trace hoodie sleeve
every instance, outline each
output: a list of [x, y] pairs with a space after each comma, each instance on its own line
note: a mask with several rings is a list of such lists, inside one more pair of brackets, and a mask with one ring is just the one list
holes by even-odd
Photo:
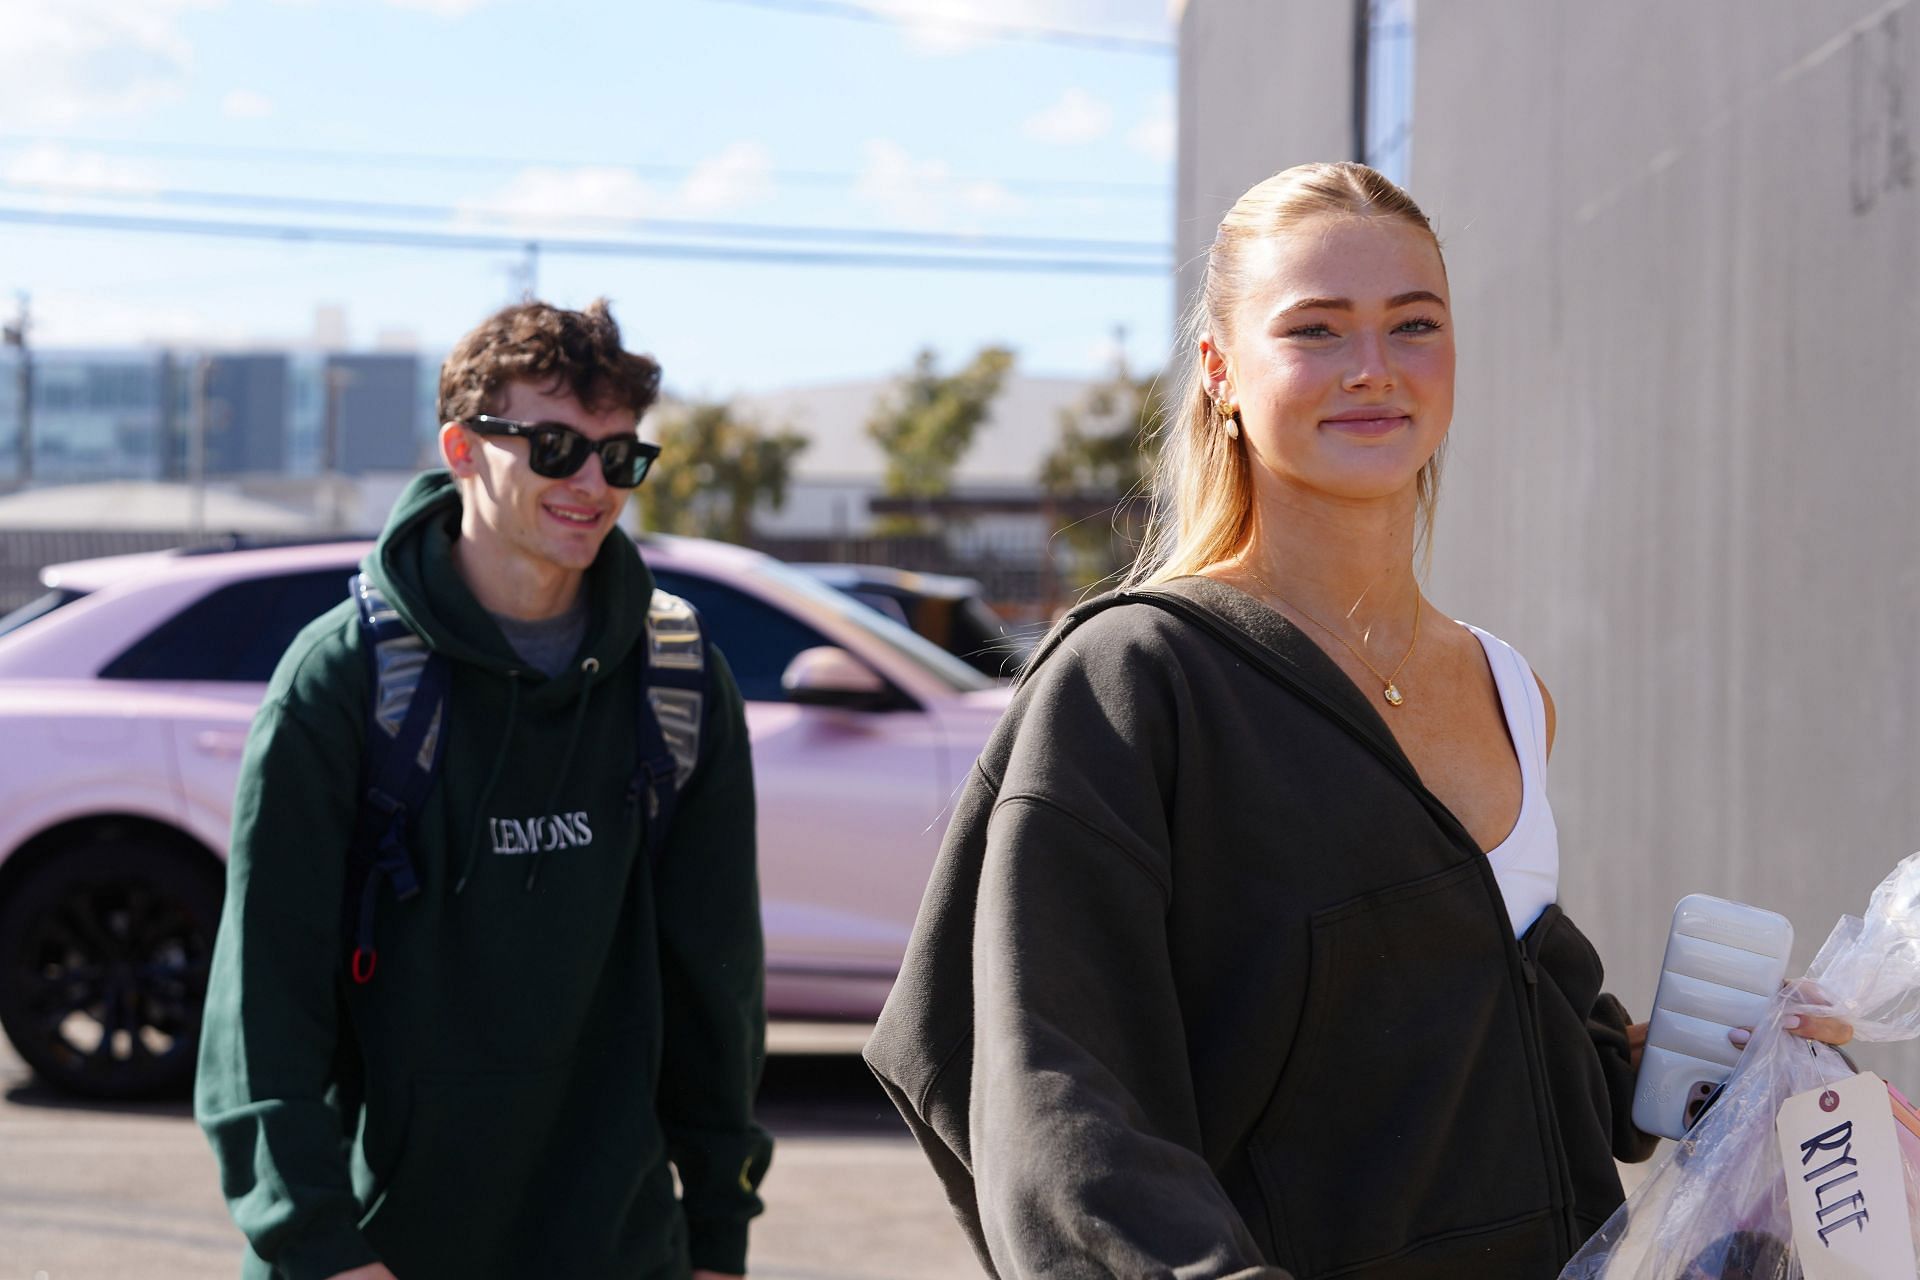
[[[243, 759], [233, 819], [226, 898], [212, 962], [196, 1083], [195, 1116], [212, 1144], [230, 1213], [256, 1253], [289, 1280], [319, 1280], [378, 1259], [356, 1226], [360, 1210], [350, 1182], [341, 1116], [326, 1098], [337, 1044], [337, 977], [344, 962], [340, 917], [345, 861], [356, 803], [359, 719], [346, 705], [354, 680], [329, 681], [301, 668], [312, 650], [295, 643], [253, 724]], [[330, 700], [302, 697], [334, 684]]]
[[975, 1036], [970, 1141], [985, 1240], [999, 1275], [1078, 1277], [1153, 1275], [1195, 1280], [1284, 1280], [1288, 1273], [1268, 1264], [1201, 1152], [1200, 1124], [1165, 921], [1173, 879], [1166, 806], [1178, 733], [1171, 688], [1149, 673], [1165, 659], [1150, 653], [1103, 650], [1090, 639], [1039, 671], [988, 829], [974, 937]]
[[1632, 1122], [1632, 1103], [1638, 1074], [1632, 1062], [1627, 1029], [1633, 1019], [1620, 1001], [1611, 993], [1601, 993], [1587, 1019], [1587, 1027], [1600, 1061], [1611, 1105], [1610, 1111], [1612, 1152], [1615, 1159], [1624, 1163], [1639, 1163], [1650, 1159], [1660, 1140], [1638, 1129]]
[[658, 1109], [679, 1176], [694, 1268], [737, 1274], [745, 1272], [748, 1221], [763, 1208], [756, 1189], [770, 1161], [771, 1139], [753, 1120], [753, 1103], [764, 1059], [764, 959], [757, 886], [754, 786], [743, 703], [723, 657], [711, 647], [712, 678], [701, 763], [681, 795], [656, 876], [665, 1030]]

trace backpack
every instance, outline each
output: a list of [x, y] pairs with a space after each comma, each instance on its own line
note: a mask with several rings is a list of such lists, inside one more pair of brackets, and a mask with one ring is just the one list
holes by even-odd
[[[433, 787], [444, 751], [450, 673], [448, 660], [413, 631], [363, 572], [349, 580], [373, 680], [362, 766], [363, 791], [350, 848], [342, 913], [351, 948], [350, 975], [356, 985], [371, 982], [377, 962], [373, 923], [380, 882], [388, 881], [397, 901], [406, 902], [420, 891], [409, 847], [417, 816]], [[680, 794], [699, 761], [710, 668], [705, 633], [696, 609], [683, 599], [656, 588], [651, 599], [645, 629], [646, 660], [636, 709], [638, 760], [628, 796], [646, 803], [645, 857], [657, 866]]]

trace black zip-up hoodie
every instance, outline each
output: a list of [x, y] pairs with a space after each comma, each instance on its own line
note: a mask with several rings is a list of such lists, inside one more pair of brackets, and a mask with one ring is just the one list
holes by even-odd
[[1164, 603], [1097, 604], [1042, 656], [965, 786], [899, 980], [866, 1054], [932, 1158], [985, 1266], [1002, 1277], [1455, 1277], [1550, 1278], [1623, 1199], [1612, 1155], [1644, 1159], [1652, 1143], [1630, 1126], [1624, 1009], [1601, 991], [1602, 967], [1590, 944], [1555, 905], [1516, 943], [1491, 867], [1464, 829], [1424, 787], [1369, 703], [1329, 658], [1283, 619], [1225, 584], [1188, 578], [1158, 589]]

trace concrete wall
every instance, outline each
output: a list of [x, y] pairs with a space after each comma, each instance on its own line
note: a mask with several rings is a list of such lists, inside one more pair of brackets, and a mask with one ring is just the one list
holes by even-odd
[[378, 354], [374, 355], [330, 355], [326, 361], [327, 375], [342, 374], [335, 389], [339, 433], [337, 469], [352, 476], [374, 471], [409, 471], [420, 465], [427, 440], [419, 404], [419, 359], [411, 354]]
[[1318, 0], [1281, 4], [1271, 0], [1189, 0], [1180, 18], [1176, 216], [1176, 306], [1183, 311], [1199, 286], [1205, 252], [1223, 215], [1246, 189], [1281, 169], [1303, 162], [1348, 159], [1356, 155], [1353, 115], [1356, 13], [1354, 0]]
[[223, 355], [213, 358], [206, 381], [207, 433], [205, 444], [205, 474], [219, 476], [278, 470], [284, 463], [287, 439], [288, 359], [280, 354]]
[[[1874, 883], [1920, 842], [1920, 358], [1920, 194], [1920, 0], [1712, 0], [1591, 5], [1562, 0], [1434, 0], [1418, 10], [1412, 185], [1447, 244], [1461, 371], [1430, 594], [1447, 609], [1494, 629], [1528, 653], [1555, 693], [1561, 716], [1551, 789], [1563, 843], [1562, 898], [1607, 958], [1612, 985], [1639, 1011], [1649, 1004], [1672, 902], [1687, 891], [1706, 891], [1775, 907], [1795, 920], [1802, 967], [1842, 912], [1860, 912]], [[1181, 190], [1220, 190], [1244, 175], [1200, 150]], [[1211, 134], [1207, 89], [1183, 90], [1183, 138]], [[1325, 119], [1273, 151], [1288, 159], [1348, 119], [1337, 95]], [[1920, 1084], [1920, 1051], [1864, 1054], [1911, 1086]], [[1182, 75], [1205, 85], [1229, 63], [1196, 48]], [[1261, 36], [1275, 65], [1302, 57], [1276, 29]], [[1349, 50], [1329, 32], [1321, 63], [1344, 66]], [[1187, 23], [1242, 5], [1195, 0]], [[1233, 66], [1261, 56], [1250, 41], [1234, 51]]]

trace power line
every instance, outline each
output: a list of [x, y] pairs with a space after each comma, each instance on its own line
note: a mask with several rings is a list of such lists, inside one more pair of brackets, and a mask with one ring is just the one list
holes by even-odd
[[1096, 51], [1159, 55], [1170, 55], [1178, 49], [1174, 41], [1048, 27], [1001, 23], [836, 0], [720, 0], [720, 2], [806, 16], [827, 17], [891, 25], [919, 21], [951, 30], [997, 40], [1017, 40], [1056, 44]]
[[167, 234], [294, 243], [330, 243], [445, 250], [528, 252], [558, 255], [820, 266], [1165, 278], [1172, 270], [1170, 261], [1081, 257], [1028, 257], [982, 254], [937, 254], [851, 249], [758, 248], [656, 241], [534, 237], [303, 224], [213, 220], [46, 210], [0, 206], [0, 222], [88, 231]]
[[[697, 165], [615, 161], [599, 158], [587, 160], [402, 151], [348, 150], [81, 137], [54, 134], [0, 133], [0, 145], [56, 145], [123, 154], [201, 156], [212, 159], [281, 162], [337, 167], [380, 167], [459, 170], [535, 168], [612, 168], [644, 178], [682, 180], [699, 171]], [[952, 175], [949, 180], [961, 185], [992, 183], [1012, 192], [1032, 196], [1074, 198], [1098, 195], [1127, 199], [1167, 199], [1171, 188], [1169, 183], [1011, 176]], [[782, 184], [836, 188], [854, 185], [862, 175], [848, 170], [779, 169], [768, 172], [769, 179]]]
[[[922, 231], [905, 229], [788, 225], [607, 215], [537, 215], [552, 225], [613, 228], [671, 236], [770, 241], [881, 243], [957, 250], [1165, 256], [1171, 247], [1160, 242]], [[531, 220], [526, 212], [498, 206], [463, 206], [168, 188], [146, 189], [57, 182], [0, 181], [0, 193], [37, 194], [153, 204], [193, 205], [259, 211], [313, 213], [340, 216], [450, 221], [467, 215], [495, 220]]]

